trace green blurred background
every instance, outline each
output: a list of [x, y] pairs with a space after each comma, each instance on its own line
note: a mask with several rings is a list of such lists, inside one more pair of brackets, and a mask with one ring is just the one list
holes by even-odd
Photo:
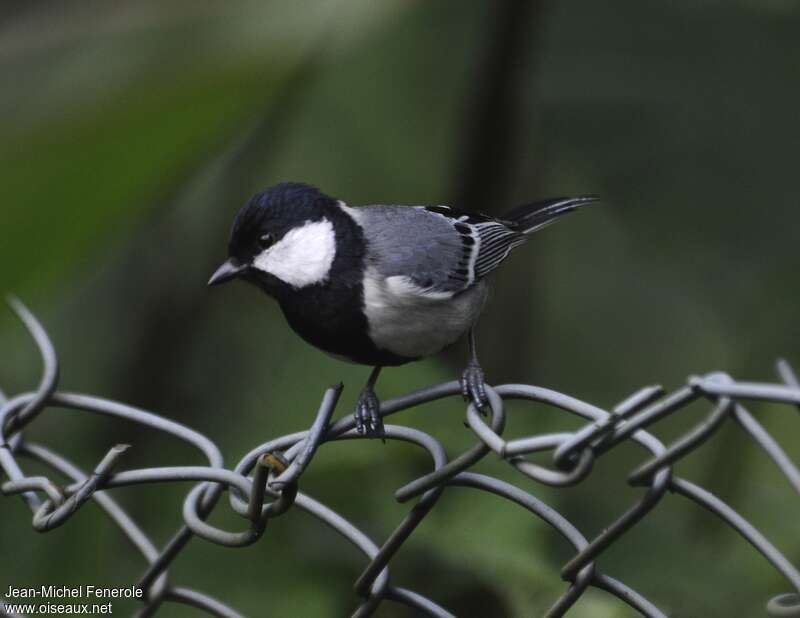
[[[63, 389], [92, 393], [152, 409], [212, 436], [231, 464], [257, 443], [309, 425], [325, 386], [343, 380], [346, 386], [338, 414], [349, 413], [369, 369], [341, 364], [306, 346], [287, 328], [276, 306], [244, 284], [209, 291], [204, 282], [224, 255], [229, 223], [239, 206], [255, 191], [281, 180], [305, 180], [350, 203], [449, 203], [494, 213], [536, 197], [595, 192], [604, 202], [545, 231], [503, 266], [477, 336], [490, 383], [522, 381], [554, 388], [608, 408], [645, 383], [679, 387], [688, 375], [721, 368], [740, 378], [772, 380], [778, 354], [800, 363], [797, 327], [798, 153], [800, 149], [800, 11], [791, 0], [562, 2], [260, 1], [5, 2], [0, 6], [0, 289], [19, 295], [47, 326], [61, 355]], [[462, 489], [449, 490], [393, 562], [394, 581], [430, 596], [459, 616], [537, 616], [566, 588], [557, 573], [572, 551], [555, 533], [514, 506]], [[762, 616], [766, 600], [789, 587], [742, 539], [684, 499], [672, 496], [599, 560], [600, 569], [633, 586], [673, 616]], [[246, 549], [225, 549], [195, 539], [171, 569], [171, 581], [210, 593], [249, 616], [347, 616], [356, 603], [350, 587], [365, 562], [359, 553], [306, 514], [294, 512], [271, 523], [261, 542]], [[0, 588], [46, 584], [129, 585], [143, 570], [143, 560], [92, 505], [48, 535], [36, 535], [21, 500], [6, 499], [0, 511]], [[391, 492], [428, 468], [426, 456], [410, 446], [361, 441], [323, 446], [303, 480], [304, 489], [382, 540], [406, 511]], [[677, 466], [677, 472], [715, 491], [753, 521], [798, 565], [797, 511], [788, 484], [738, 428], [729, 422], [707, 445]], [[132, 443], [125, 467], [202, 463], [191, 449], [133, 425], [50, 409], [27, 432], [90, 468], [115, 441]], [[515, 481], [566, 514], [588, 535], [596, 534], [640, 495], [623, 481], [644, 453], [626, 445], [601, 460], [589, 480], [577, 488], [555, 491], [537, 485], [489, 457], [478, 469]], [[160, 546], [175, 530], [188, 486], [176, 484], [114, 491]], [[0, 312], [0, 385], [9, 395], [34, 388], [40, 371], [36, 350], [9, 311]], [[383, 398], [456, 377], [465, 356], [463, 347], [441, 357], [385, 372], [377, 390]], [[404, 413], [396, 420], [433, 433], [455, 454], [474, 440], [463, 426], [463, 405], [454, 399]], [[578, 421], [540, 406], [510, 405], [507, 436], [576, 428]], [[797, 418], [791, 410], [766, 406], [753, 409], [793, 457], [800, 457]], [[569, 615], [604, 618], [635, 615], [611, 596], [589, 591]], [[654, 429], [663, 440], [673, 439], [708, 412], [700, 403]], [[378, 616], [414, 616], [412, 611], [386, 603]], [[234, 528], [242, 524], [222, 508], [212, 521]], [[164, 616], [198, 616], [196, 610], [169, 604]], [[114, 613], [130, 614], [137, 606], [118, 602]]]

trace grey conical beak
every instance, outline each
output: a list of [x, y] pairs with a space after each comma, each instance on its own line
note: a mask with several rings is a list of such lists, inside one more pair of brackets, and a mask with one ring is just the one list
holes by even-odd
[[208, 281], [209, 286], [217, 285], [233, 279], [242, 273], [247, 269], [247, 265], [241, 264], [233, 258], [230, 258], [221, 265], [214, 273]]

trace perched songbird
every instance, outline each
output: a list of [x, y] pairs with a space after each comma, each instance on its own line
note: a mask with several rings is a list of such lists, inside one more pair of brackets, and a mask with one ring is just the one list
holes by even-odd
[[239, 211], [231, 229], [227, 259], [208, 281], [212, 286], [238, 277], [254, 284], [277, 300], [290, 326], [306, 341], [334, 357], [374, 367], [358, 399], [355, 417], [358, 432], [381, 436], [382, 424], [374, 386], [382, 367], [399, 365], [435, 354], [469, 332], [469, 360], [461, 381], [464, 395], [482, 408], [485, 403], [484, 377], [477, 358], [473, 329], [487, 295], [486, 276], [535, 232], [578, 207], [596, 200], [594, 196], [548, 199], [518, 207], [500, 218], [455, 210], [445, 206], [376, 205], [353, 208], [309, 185], [283, 182], [253, 196]]

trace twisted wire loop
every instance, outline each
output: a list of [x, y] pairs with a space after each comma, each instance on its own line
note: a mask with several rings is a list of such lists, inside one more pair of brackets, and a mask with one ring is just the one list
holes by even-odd
[[[472, 447], [450, 460], [438, 439], [410, 426], [385, 424], [385, 439], [411, 443], [429, 454], [432, 470], [395, 491], [398, 502], [415, 501], [403, 519], [380, 545], [348, 520], [300, 489], [300, 483], [320, 446], [329, 441], [360, 439], [352, 413], [332, 421], [343, 385], [328, 387], [310, 429], [274, 438], [253, 448], [231, 468], [225, 467], [221, 452], [211, 440], [191, 428], [147, 411], [105, 399], [58, 390], [58, 358], [46, 331], [18, 299], [9, 302], [35, 341], [44, 367], [37, 390], [7, 398], [0, 391], [0, 466], [6, 479], [0, 485], [3, 496], [19, 495], [31, 511], [33, 529], [43, 533], [67, 523], [89, 499], [96, 502], [148, 564], [137, 584], [145, 591], [137, 617], [154, 616], [165, 603], [182, 603], [223, 618], [240, 618], [240, 613], [205, 593], [169, 582], [169, 569], [193, 536], [225, 547], [241, 547], [257, 542], [265, 533], [269, 521], [299, 507], [363, 552], [368, 562], [353, 586], [359, 601], [352, 616], [369, 617], [385, 601], [403, 604], [431, 617], [452, 618], [453, 614], [425, 596], [392, 583], [389, 570], [392, 559], [448, 489], [459, 488], [488, 493], [517, 506], [552, 527], [576, 552], [560, 570], [568, 587], [545, 614], [549, 617], [564, 616], [589, 587], [604, 590], [648, 618], [665, 617], [664, 613], [630, 586], [598, 570], [596, 559], [659, 504], [668, 491], [684, 497], [717, 516], [748, 542], [786, 579], [792, 590], [768, 600], [765, 611], [772, 616], [800, 616], [800, 572], [759, 530], [713, 493], [673, 473], [672, 465], [699, 447], [730, 419], [767, 454], [795, 492], [800, 494], [800, 469], [744, 405], [754, 400], [800, 407], [800, 382], [787, 360], [778, 361], [779, 384], [742, 382], [720, 372], [690, 378], [686, 385], [669, 394], [658, 384], [638, 390], [608, 411], [560, 392], [526, 384], [486, 385], [490, 414], [485, 419], [472, 403], [466, 407], [466, 423], [477, 439]], [[135, 422], [188, 443], [200, 452], [208, 464], [117, 470], [129, 445], [114, 445], [89, 475], [47, 446], [25, 440], [24, 429], [50, 407], [94, 413]], [[566, 487], [586, 480], [598, 458], [627, 440], [639, 445], [650, 455], [628, 475], [629, 485], [643, 489], [640, 498], [593, 539], [587, 539], [568, 519], [533, 494], [512, 483], [470, 470], [483, 458], [493, 456], [505, 461], [526, 486], [531, 481], [553, 487]], [[191, 486], [182, 506], [183, 525], [161, 550], [107, 491], [118, 487], [187, 481]], [[503, 434], [506, 418], [505, 402], [512, 400], [534, 402], [574, 414], [587, 422], [577, 430], [506, 439]], [[646, 428], [702, 398], [712, 406], [706, 418], [668, 446], [662, 443]], [[386, 417], [429, 402], [462, 394], [458, 381], [429, 387], [382, 403], [380, 413]], [[240, 530], [224, 530], [206, 521], [226, 492], [229, 507], [243, 519]], [[27, 476], [19, 461], [33, 459], [68, 481], [60, 485], [48, 476]], [[552, 467], [529, 461], [529, 454], [552, 450]]]

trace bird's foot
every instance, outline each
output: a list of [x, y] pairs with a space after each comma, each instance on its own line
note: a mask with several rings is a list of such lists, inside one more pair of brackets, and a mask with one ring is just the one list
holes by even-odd
[[476, 362], [470, 362], [467, 366], [462, 375], [461, 384], [463, 397], [467, 401], [471, 401], [481, 414], [485, 414], [488, 406], [488, 400], [485, 388], [485, 378], [484, 373], [480, 365]]
[[361, 392], [358, 399], [354, 416], [355, 418], [355, 427], [358, 433], [370, 437], [384, 437], [384, 429], [382, 419], [380, 413], [380, 403], [373, 389], [369, 387], [365, 387]]

